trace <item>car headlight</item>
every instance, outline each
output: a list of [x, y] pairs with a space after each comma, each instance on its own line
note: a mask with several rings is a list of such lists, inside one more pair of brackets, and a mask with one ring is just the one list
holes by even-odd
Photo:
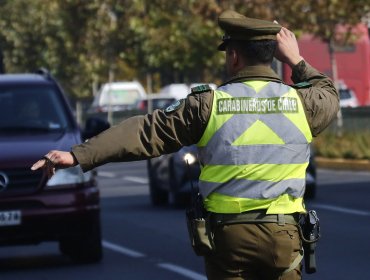
[[64, 169], [60, 169], [56, 171], [54, 175], [49, 179], [46, 185], [47, 188], [65, 187], [69, 187], [68, 185], [72, 185], [71, 187], [75, 187], [77, 183], [78, 184], [81, 184], [86, 183], [92, 180], [94, 174], [90, 171], [84, 173], [79, 165], [76, 166]]
[[190, 153], [186, 153], [183, 158], [185, 162], [189, 163], [187, 164], [192, 164], [196, 161], [196, 157], [194, 155]]

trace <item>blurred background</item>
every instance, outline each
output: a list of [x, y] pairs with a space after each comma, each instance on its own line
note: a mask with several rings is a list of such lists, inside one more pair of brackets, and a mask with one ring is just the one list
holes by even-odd
[[[344, 109], [338, 117], [336, 136], [346, 134], [348, 130], [369, 128], [365, 119], [369, 117], [368, 109], [356, 108], [370, 105], [370, 87], [369, 4], [367, 0], [346, 1], [326, 0], [298, 1], [244, 0], [223, 1], [211, 0], [196, 1], [188, 0], [171, 1], [159, 0], [148, 1], [142, 0], [53, 0], [45, 1], [1, 0], [0, 5], [0, 71], [5, 73], [32, 72], [41, 67], [48, 69], [64, 88], [77, 112], [77, 121], [83, 125], [86, 113], [103, 84], [120, 81], [138, 81], [148, 94], [157, 93], [164, 87], [173, 84], [184, 84], [188, 87], [195, 83], [207, 83], [220, 84], [225, 78], [223, 53], [215, 51], [222, 35], [217, 25], [217, 17], [224, 9], [235, 9], [248, 16], [277, 21], [292, 30], [299, 39], [302, 54], [313, 66], [333, 78], [341, 92], [341, 103]], [[317, 149], [318, 155], [329, 157], [343, 157], [369, 158], [369, 151], [364, 151], [370, 137], [367, 130], [366, 137], [350, 134], [350, 142], [357, 145], [353, 151], [346, 149], [347, 143], [338, 142], [343, 148], [333, 151], [320, 145]], [[290, 71], [286, 66], [278, 64], [274, 66], [285, 82], [290, 83]], [[123, 111], [110, 109], [104, 114], [111, 123], [121, 121], [128, 112], [108, 115], [108, 111]], [[178, 98], [185, 96], [189, 88], [177, 88]], [[130, 111], [128, 115], [136, 114]], [[341, 132], [343, 126], [347, 129]]]
[[[223, 10], [233, 9], [247, 16], [276, 21], [294, 32], [298, 39], [302, 56], [313, 66], [333, 79], [340, 93], [341, 109], [337, 118], [328, 129], [314, 140], [310, 182], [315, 186], [315, 193], [307, 202], [309, 207], [318, 209], [323, 221], [323, 237], [319, 244], [318, 261], [318, 274], [306, 275], [304, 279], [370, 279], [370, 271], [367, 267], [370, 256], [369, 234], [370, 194], [370, 0], [283, 0], [197, 0], [47, 0], [0, 0], [0, 73], [30, 73], [44, 67], [59, 82], [72, 106], [75, 119], [82, 130], [90, 117], [98, 117], [114, 125], [131, 116], [146, 113], [158, 108], [163, 108], [188, 94], [193, 86], [206, 83], [215, 88], [225, 79], [224, 54], [216, 50], [223, 34], [217, 24], [217, 17]], [[23, 246], [0, 248], [0, 279], [80, 279], [84, 277], [95, 279], [205, 279], [202, 261], [192, 253], [187, 235], [183, 207], [183, 198], [174, 193], [174, 182], [188, 186], [197, 171], [190, 175], [185, 172], [184, 158], [195, 153], [184, 149], [179, 154], [150, 161], [106, 165], [96, 170], [96, 179], [101, 190], [103, 263], [77, 265], [57, 253], [54, 242], [33, 247]], [[291, 84], [290, 69], [275, 60], [273, 67], [286, 83]], [[153, 188], [167, 185], [167, 190], [163, 190]]]

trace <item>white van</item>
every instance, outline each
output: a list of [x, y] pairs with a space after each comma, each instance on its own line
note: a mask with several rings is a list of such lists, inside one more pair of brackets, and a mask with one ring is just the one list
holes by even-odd
[[136, 107], [139, 101], [146, 98], [146, 91], [140, 83], [136, 81], [131, 81], [127, 82], [115, 82], [103, 84], [98, 93], [95, 97], [92, 106], [91, 110], [97, 112], [118, 111], [132, 109]]
[[[166, 94], [171, 97], [178, 99], [186, 98], [186, 97], [190, 92], [191, 94], [191, 88], [194, 87], [207, 84], [208, 83], [192, 83], [188, 85], [184, 83], [173, 83], [175, 84], [170, 84], [163, 87], [160, 91], [161, 94]], [[218, 87], [214, 84], [208, 84], [212, 89], [216, 89]]]
[[160, 93], [164, 95], [165, 95], [178, 99], [186, 98], [186, 97], [190, 92], [189, 86], [183, 83], [173, 83], [175, 84], [170, 84], [165, 86], [161, 88]]

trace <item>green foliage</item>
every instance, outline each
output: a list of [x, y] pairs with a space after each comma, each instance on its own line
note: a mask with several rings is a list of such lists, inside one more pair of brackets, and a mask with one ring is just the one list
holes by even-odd
[[366, 159], [370, 160], [370, 131], [361, 131], [346, 133], [339, 137], [334, 133], [327, 131], [322, 134], [315, 139], [314, 144], [316, 155], [329, 158], [359, 159]]
[[1, 0], [0, 5], [0, 42], [6, 72], [29, 72], [41, 67], [46, 67], [57, 77], [67, 91], [76, 97], [92, 97], [92, 86], [111, 80], [125, 80], [138, 79], [144, 82], [147, 75], [152, 76], [157, 88], [165, 83], [176, 82], [220, 82], [223, 78], [223, 54], [215, 51], [222, 35], [217, 23], [217, 16], [223, 10], [233, 8], [251, 17], [258, 17], [271, 20], [275, 19], [299, 32], [310, 31], [324, 38], [332, 37], [332, 30], [336, 23], [357, 24], [370, 9], [368, 0], [345, 1], [331, 0], [317, 0], [313, 1], [293, 0], [278, 1], [274, 0], [254, 0], [249, 1], [239, 0], [227, 1], [205, 0], [201, 1], [191, 0], [169, 1], [165, 0], [34, 0]]
[[369, 0], [317, 0], [310, 1], [302, 0], [286, 0], [282, 1], [268, 0], [257, 0], [253, 1], [235, 0], [223, 1], [223, 8], [227, 8], [231, 3], [235, 9], [253, 17], [259, 17], [271, 20], [276, 20], [280, 23], [299, 33], [303, 31], [311, 33], [325, 40], [329, 40], [333, 36], [336, 24], [341, 24], [353, 26], [359, 23], [370, 11], [370, 4]]

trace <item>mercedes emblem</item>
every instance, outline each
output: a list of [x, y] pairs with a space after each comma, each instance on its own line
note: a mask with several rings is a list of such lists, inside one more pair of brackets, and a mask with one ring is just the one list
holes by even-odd
[[4, 191], [7, 187], [9, 183], [9, 179], [7, 175], [3, 172], [0, 171], [0, 192]]

